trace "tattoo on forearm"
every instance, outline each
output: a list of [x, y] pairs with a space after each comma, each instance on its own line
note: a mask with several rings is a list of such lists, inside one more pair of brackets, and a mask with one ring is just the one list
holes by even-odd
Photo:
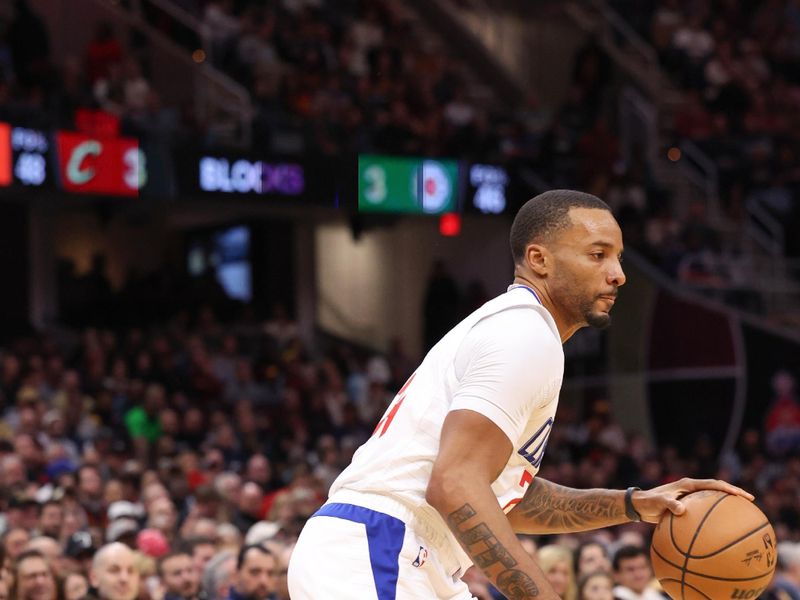
[[500, 574], [497, 579], [498, 588], [502, 590], [509, 600], [523, 600], [530, 597], [535, 597], [539, 595], [539, 589], [533, 580], [523, 572], [518, 570], [509, 569]]
[[521, 600], [538, 597], [539, 589], [533, 580], [522, 571], [512, 568], [518, 565], [517, 561], [495, 536], [487, 525], [482, 522], [463, 530], [459, 526], [478, 514], [469, 504], [465, 504], [448, 516], [448, 523], [477, 566], [485, 571], [501, 565], [504, 569], [496, 577], [497, 588], [501, 591], [511, 600]]
[[458, 525], [459, 525], [470, 518], [476, 515], [475, 510], [468, 504], [466, 504], [449, 515], [448, 522], [451, 528], [456, 529]]
[[526, 518], [550, 530], [558, 530], [571, 531], [605, 526], [624, 521], [625, 516], [624, 506], [607, 491], [595, 490], [577, 490], [565, 487], [537, 478], [532, 482], [517, 509]]

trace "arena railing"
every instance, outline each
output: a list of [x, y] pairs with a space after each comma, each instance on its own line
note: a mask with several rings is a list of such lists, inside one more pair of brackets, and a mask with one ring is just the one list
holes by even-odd
[[[123, 3], [106, 0], [91, 0], [107, 9], [114, 10], [132, 25], [146, 34], [152, 41], [182, 62], [194, 75], [194, 98], [199, 115], [207, 117], [222, 115], [238, 124], [230, 142], [241, 147], [248, 147], [251, 141], [252, 121], [255, 113], [250, 95], [246, 88], [212, 65], [213, 50], [202, 22], [190, 13], [168, 0], [128, 0]], [[169, 37], [152, 23], [156, 19], [166, 19], [178, 33]]]

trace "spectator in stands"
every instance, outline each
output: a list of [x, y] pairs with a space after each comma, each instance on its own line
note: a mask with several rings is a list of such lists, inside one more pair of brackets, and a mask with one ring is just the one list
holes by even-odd
[[64, 554], [65, 558], [66, 570], [73, 572], [80, 573], [87, 576], [91, 568], [91, 563], [96, 550], [92, 537], [87, 531], [77, 531], [70, 535], [66, 542]]
[[574, 551], [574, 564], [577, 579], [587, 575], [599, 571], [610, 571], [611, 565], [605, 545], [597, 539], [590, 539], [581, 543]]
[[289, 562], [294, 546], [293, 544], [285, 545], [273, 541], [269, 546], [276, 557], [275, 586], [275, 590], [274, 594], [275, 600], [290, 600], [287, 575]]
[[573, 556], [569, 549], [563, 546], [555, 545], [547, 545], [539, 549], [537, 555], [539, 565], [556, 594], [563, 600], [576, 600], [577, 594], [573, 564]]
[[262, 488], [256, 483], [251, 481], [244, 484], [241, 489], [239, 496], [237, 510], [233, 517], [233, 524], [237, 526], [242, 534], [246, 533], [254, 524], [260, 520], [264, 495]]
[[198, 589], [198, 594], [202, 593], [202, 580], [204, 571], [206, 566], [216, 553], [216, 546], [212, 537], [193, 537], [185, 538], [184, 546], [189, 554], [191, 558]]
[[460, 293], [454, 280], [443, 261], [437, 260], [433, 266], [425, 293], [424, 306], [424, 334], [425, 348], [430, 349], [455, 322], [460, 299]]
[[[9, 500], [6, 515], [6, 526], [8, 529], [17, 528], [24, 530], [25, 534], [25, 541], [27, 541], [30, 532], [34, 530], [38, 521], [39, 509], [38, 503], [29, 493], [22, 491], [16, 491]], [[26, 438], [22, 436], [17, 436], [17, 441], [21, 441]]]
[[274, 600], [276, 562], [274, 555], [262, 545], [257, 544], [243, 546], [238, 555], [236, 565], [236, 572], [234, 583], [230, 589], [227, 600]]
[[15, 587], [12, 600], [57, 600], [57, 589], [55, 576], [44, 555], [35, 550], [28, 550], [21, 553], [16, 559], [13, 579], [15, 583]]
[[13, 563], [22, 552], [29, 539], [29, 535], [28, 530], [19, 527], [13, 526], [6, 530], [2, 538], [3, 551], [6, 559]]
[[223, 550], [214, 555], [205, 566], [202, 579], [202, 591], [203, 595], [206, 600], [223, 600], [227, 597], [235, 579], [236, 574], [237, 554], [229, 550]]
[[164, 600], [197, 600], [199, 592], [200, 581], [191, 556], [182, 550], [176, 550], [167, 553], [158, 559], [158, 572], [164, 588]]
[[132, 600], [138, 596], [140, 589], [140, 574], [136, 566], [134, 553], [130, 548], [117, 542], [102, 546], [95, 555], [92, 563], [89, 580], [93, 589], [86, 598], [90, 600]]
[[101, 21], [96, 25], [93, 37], [87, 48], [86, 59], [86, 76], [89, 83], [93, 84], [98, 81], [109, 77], [112, 67], [121, 63], [123, 54], [122, 46], [114, 33], [113, 25], [107, 21]]
[[637, 546], [623, 546], [614, 553], [613, 564], [614, 574], [617, 584], [613, 591], [616, 600], [663, 600], [664, 596], [650, 587], [653, 580], [653, 575], [648, 554], [644, 548]]
[[39, 534], [53, 538], [58, 539], [62, 525], [63, 515], [63, 508], [60, 501], [51, 499], [42, 504], [39, 519], [39, 524], [37, 530]]
[[580, 577], [578, 585], [578, 600], [614, 600], [613, 589], [614, 585], [612, 576], [606, 571], [601, 570], [589, 573]]
[[800, 544], [793, 542], [787, 541], [778, 543], [778, 564], [776, 574], [768, 589], [761, 597], [765, 600], [800, 600]]
[[212, 58], [216, 64], [222, 64], [225, 59], [226, 44], [238, 34], [241, 28], [240, 22], [233, 13], [234, 0], [212, 0], [206, 4], [203, 19], [204, 35], [209, 45]]
[[89, 591], [89, 585], [87, 577], [82, 573], [72, 572], [67, 575], [63, 582], [63, 600], [81, 600], [86, 597]]
[[766, 417], [765, 426], [765, 442], [770, 453], [774, 456], [783, 456], [790, 453], [795, 455], [800, 448], [800, 404], [796, 396], [796, 379], [790, 372], [781, 370], [772, 376], [772, 386], [774, 396]]
[[64, 558], [64, 548], [54, 539], [47, 536], [35, 536], [28, 541], [23, 552], [36, 551], [44, 557], [54, 576], [60, 579], [67, 573]]

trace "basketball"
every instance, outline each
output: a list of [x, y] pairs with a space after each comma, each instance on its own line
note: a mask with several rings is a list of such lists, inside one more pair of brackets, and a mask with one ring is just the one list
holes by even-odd
[[678, 517], [666, 511], [655, 529], [651, 547], [651, 558], [654, 571], [664, 590], [672, 599], [681, 600], [756, 599], [769, 583], [774, 573], [777, 557], [775, 533], [766, 516], [751, 502], [743, 498], [718, 491], [705, 490], [688, 495], [680, 500], [686, 505], [686, 512]]

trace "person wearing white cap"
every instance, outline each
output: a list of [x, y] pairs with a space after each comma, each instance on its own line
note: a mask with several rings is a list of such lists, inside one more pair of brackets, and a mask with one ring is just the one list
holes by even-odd
[[115, 520], [108, 525], [105, 537], [107, 543], [117, 542], [121, 542], [130, 547], [134, 548], [136, 536], [140, 528], [139, 523], [133, 519], [124, 517]]
[[137, 520], [141, 520], [145, 516], [144, 507], [140, 504], [124, 500], [120, 500], [110, 504], [107, 510], [107, 517], [109, 522], [111, 522], [121, 518], [128, 518]]

